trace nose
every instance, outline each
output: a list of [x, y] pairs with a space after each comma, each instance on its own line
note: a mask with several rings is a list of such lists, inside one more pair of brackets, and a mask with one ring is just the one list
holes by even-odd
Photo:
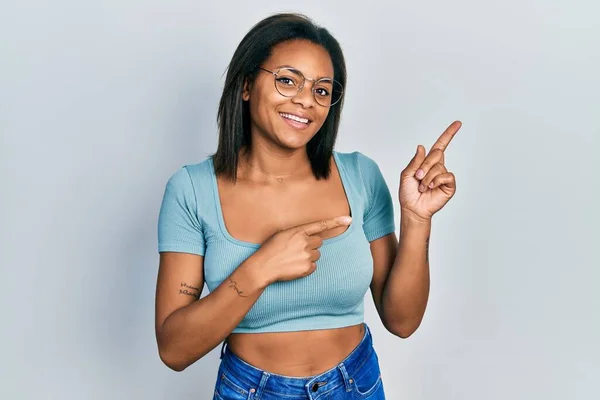
[[304, 85], [300, 91], [296, 96], [292, 97], [291, 100], [294, 104], [298, 104], [305, 108], [310, 107], [314, 105], [315, 101], [314, 95], [312, 91], [312, 87], [313, 83], [308, 81], [306, 81]]

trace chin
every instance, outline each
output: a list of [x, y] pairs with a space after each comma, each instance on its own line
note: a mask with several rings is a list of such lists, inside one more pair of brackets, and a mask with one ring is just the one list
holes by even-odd
[[305, 148], [308, 142], [308, 141], [301, 140], [303, 141], [283, 140], [279, 140], [279, 144], [283, 147], [290, 150], [298, 150], [302, 148]]
[[280, 131], [281, 133], [277, 135], [278, 142], [283, 146], [287, 148], [294, 149], [298, 149], [306, 146], [308, 143], [314, 136], [317, 132], [308, 132], [304, 131], [302, 132], [298, 132]]

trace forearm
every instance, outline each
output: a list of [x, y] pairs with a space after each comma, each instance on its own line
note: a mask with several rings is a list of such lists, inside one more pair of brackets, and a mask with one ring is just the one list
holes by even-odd
[[431, 222], [418, 221], [403, 215], [400, 222], [400, 235], [397, 254], [384, 288], [382, 301], [386, 324], [391, 331], [402, 337], [408, 337], [418, 328], [425, 312], [429, 294], [430, 283], [428, 251], [431, 226]]
[[257, 279], [256, 267], [250, 258], [242, 264], [210, 294], [176, 311], [167, 318], [158, 333], [158, 343], [161, 359], [172, 369], [180, 371], [192, 364], [212, 350], [228, 336], [245, 316], [260, 296], [266, 287], [266, 283]]

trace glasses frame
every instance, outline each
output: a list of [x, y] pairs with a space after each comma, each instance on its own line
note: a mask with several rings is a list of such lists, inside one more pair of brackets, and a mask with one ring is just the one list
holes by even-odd
[[[272, 71], [262, 67], [259, 67], [260, 70], [267, 72], [273, 75], [274, 79], [274, 85], [277, 92], [284, 97], [288, 98], [292, 98], [298, 95], [303, 89], [307, 80], [314, 82], [311, 90], [314, 99], [317, 104], [323, 107], [331, 107], [339, 103], [343, 96], [344, 90], [343, 85], [334, 79], [330, 78], [324, 78], [318, 79], [308, 78], [300, 71], [294, 68], [290, 67], [284, 67], [279, 69], [275, 71]], [[302, 76], [303, 80], [295, 95], [289, 96], [282, 94], [277, 87], [277, 77], [279, 73], [284, 70], [291, 71]], [[324, 105], [318, 102], [315, 90], [316, 84], [323, 81], [330, 82], [334, 85], [337, 83], [341, 89], [338, 99], [334, 102], [328, 105]], [[332, 97], [333, 99], [333, 92]]]

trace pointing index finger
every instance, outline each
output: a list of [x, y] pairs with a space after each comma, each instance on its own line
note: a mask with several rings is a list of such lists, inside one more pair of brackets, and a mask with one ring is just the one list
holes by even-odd
[[297, 228], [301, 230], [307, 235], [312, 235], [344, 225], [348, 225], [352, 222], [350, 217], [338, 217], [332, 219], [320, 221], [302, 225]]
[[462, 124], [460, 121], [454, 121], [441, 135], [432, 147], [431, 150], [436, 149], [440, 149], [443, 153], [448, 146], [450, 142], [457, 132], [461, 128]]

